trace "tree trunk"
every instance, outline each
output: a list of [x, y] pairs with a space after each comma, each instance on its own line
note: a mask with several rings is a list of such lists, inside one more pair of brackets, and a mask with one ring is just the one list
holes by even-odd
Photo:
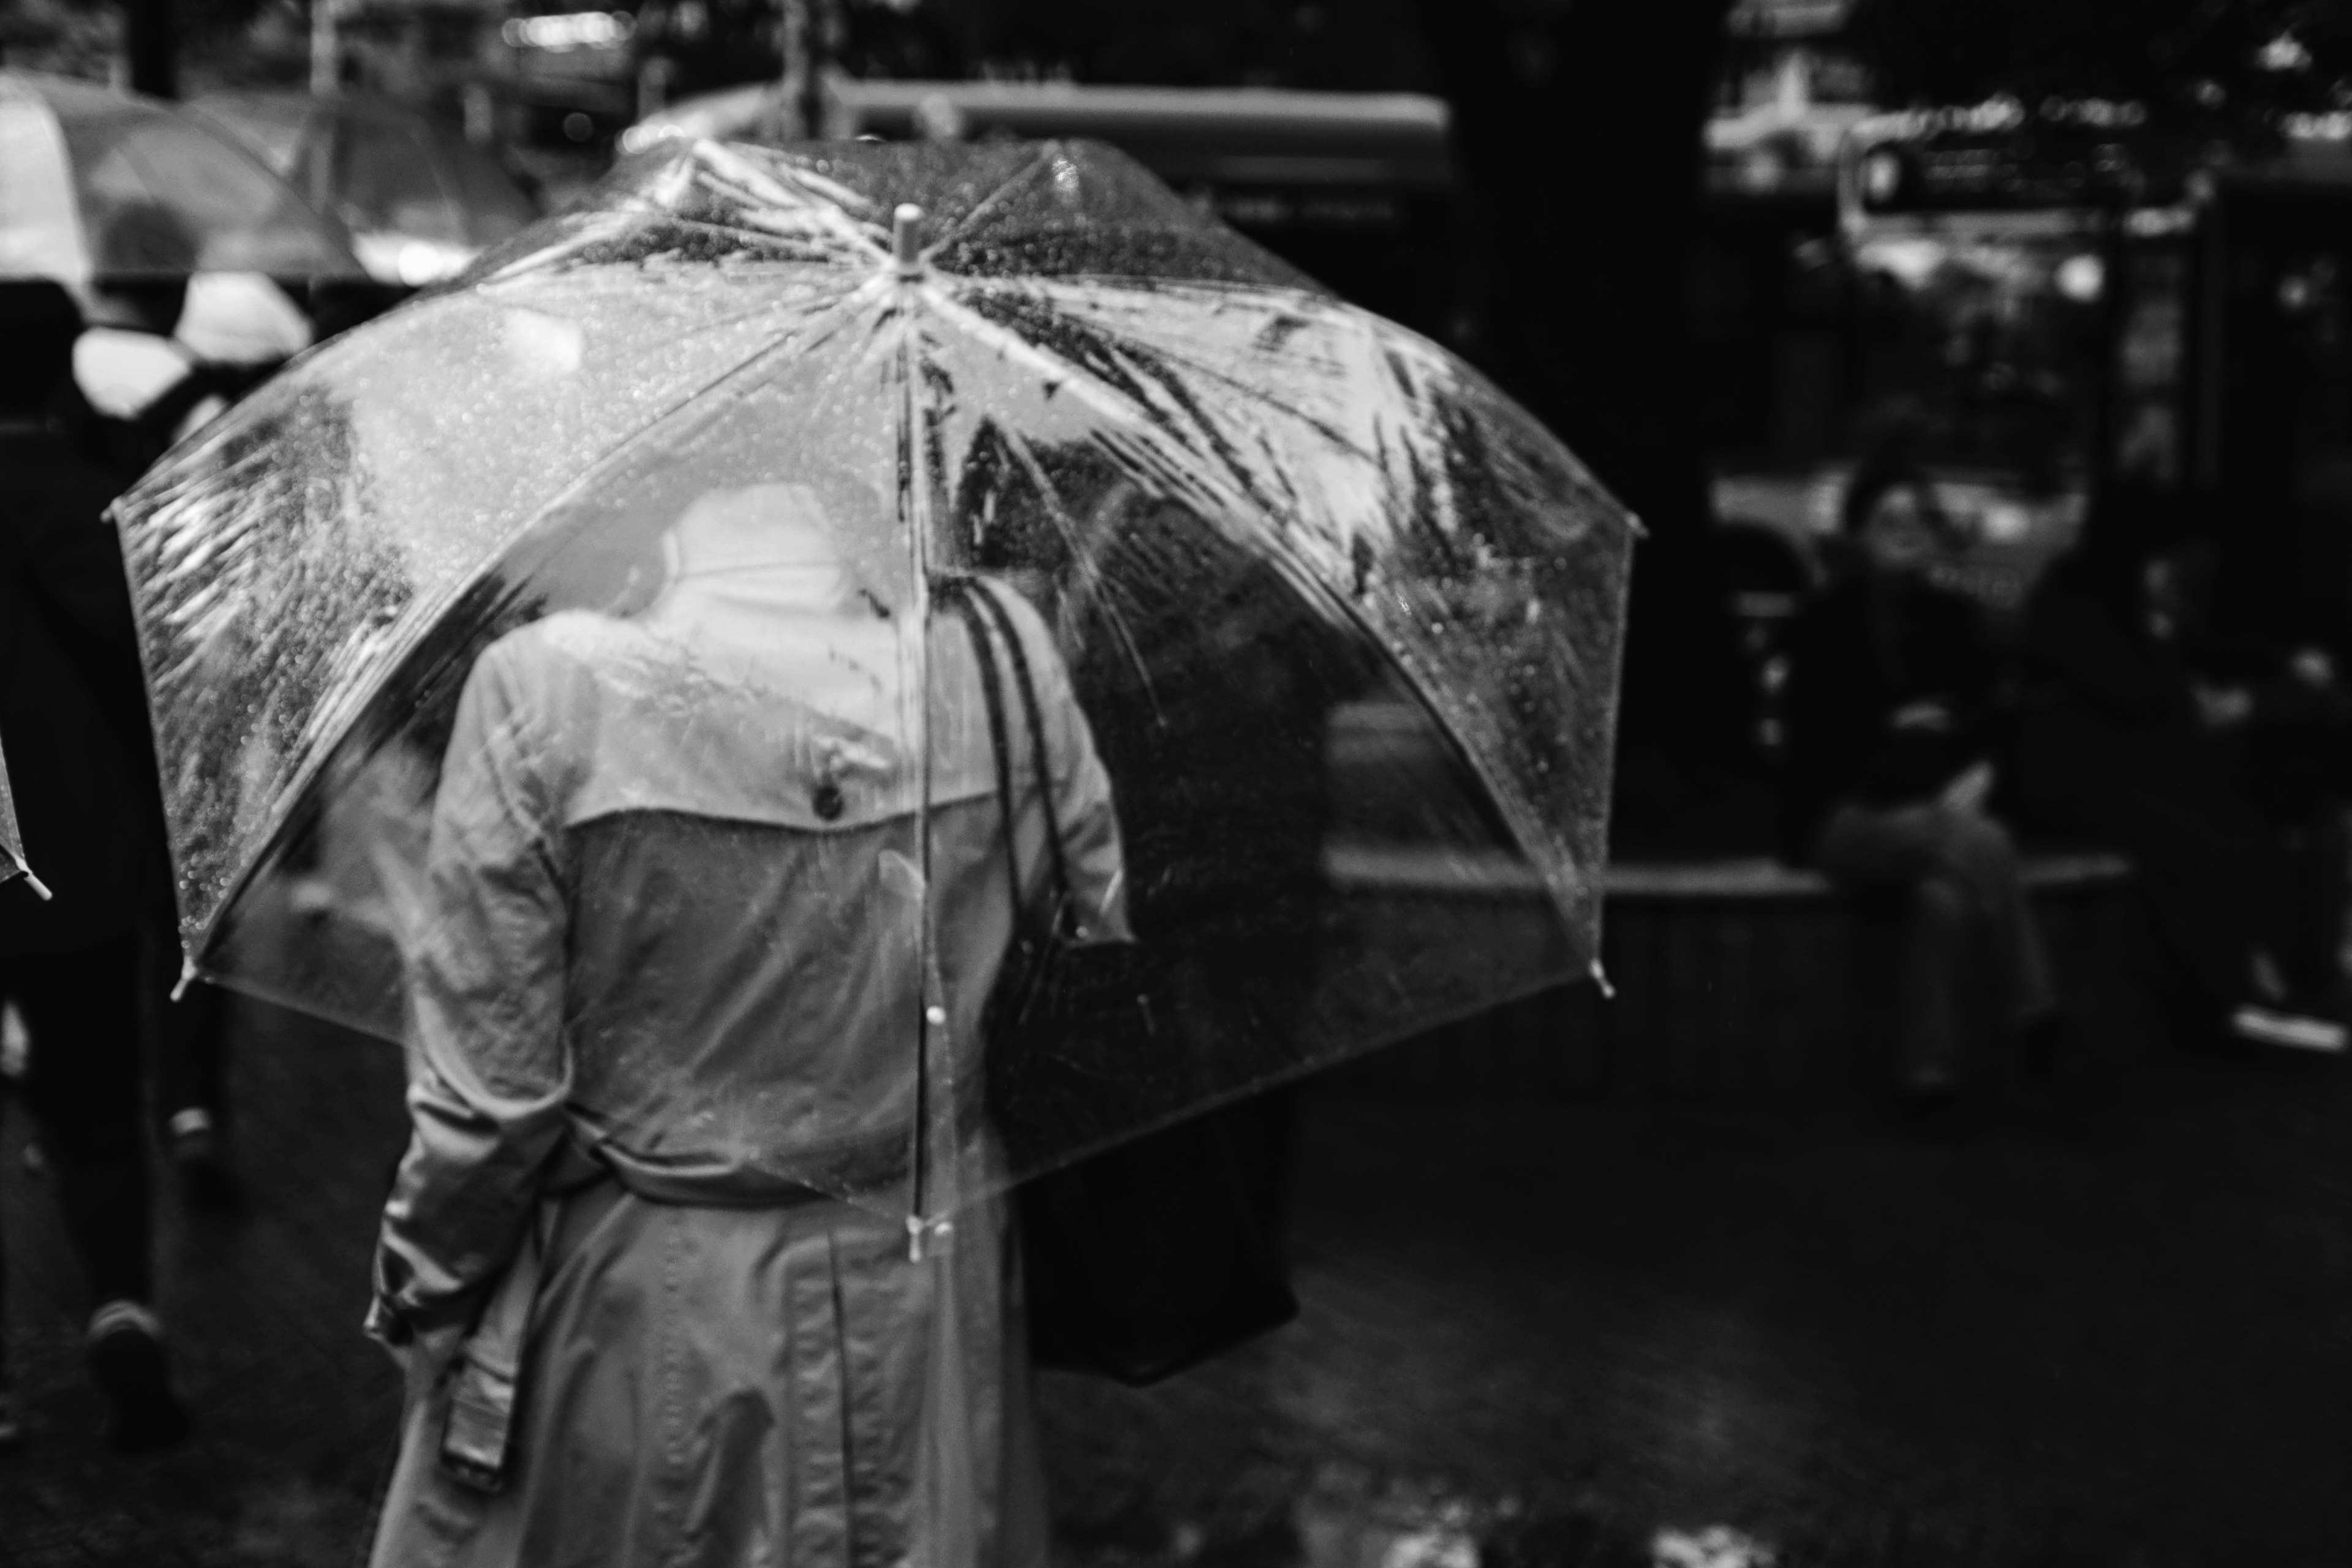
[[1740, 674], [1727, 609], [1714, 584], [1706, 539], [1712, 521], [1687, 284], [1699, 229], [1704, 131], [1730, 0], [1420, 0], [1420, 25], [1453, 110], [1456, 152], [1480, 232], [1481, 318], [1474, 356], [1549, 425], [1644, 522], [1651, 535], [1637, 552], [1623, 719], [1626, 763], [1647, 781], [1629, 807], [1673, 811], [1651, 785], [1664, 763], [1664, 795], [1693, 802], [1740, 752]]
[[123, 0], [123, 44], [130, 86], [133, 91], [167, 99], [177, 97], [176, 50], [172, 0]]

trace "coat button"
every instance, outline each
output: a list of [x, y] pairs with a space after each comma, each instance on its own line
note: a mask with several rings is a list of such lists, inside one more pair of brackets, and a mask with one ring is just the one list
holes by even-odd
[[837, 819], [845, 809], [844, 796], [838, 785], [830, 780], [818, 784], [812, 796], [812, 807], [821, 819], [829, 822]]

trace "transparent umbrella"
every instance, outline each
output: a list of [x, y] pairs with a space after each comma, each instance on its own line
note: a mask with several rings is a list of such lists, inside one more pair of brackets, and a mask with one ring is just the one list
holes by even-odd
[[47, 890], [31, 872], [24, 857], [22, 836], [15, 813], [13, 798], [7, 777], [5, 756], [0, 756], [0, 884], [23, 877], [34, 891], [45, 900], [49, 896]]
[[[674, 142], [622, 166], [584, 205], [524, 233], [448, 287], [320, 349], [173, 456], [118, 507], [139, 607], [192, 970], [396, 1039], [483, 1028], [557, 1055], [589, 1142], [646, 1171], [722, 1164], [927, 1214], [1181, 1116], [1589, 971], [1595, 944], [1631, 521], [1541, 426], [1441, 349], [1332, 298], [1105, 149], [1088, 144], [759, 148]], [[1081, 772], [1087, 731], [1108, 784], [1125, 868], [1077, 784], [1061, 797], [1101, 927], [1132, 926], [1132, 961], [1056, 996], [1050, 1033], [979, 1037], [1010, 916], [992, 756], [1031, 776], [1017, 706], [1001, 749], [983, 719], [972, 633], [933, 602], [975, 575], [1005, 595], [1048, 714], [1046, 774]], [[1041, 897], [1042, 829], [1025, 804], [1016, 841], [1026, 896]]]
[[281, 279], [362, 278], [366, 275], [340, 230], [227, 137], [170, 104], [37, 73], [0, 70], [0, 276], [48, 278], [71, 286], [201, 273], [249, 272]]

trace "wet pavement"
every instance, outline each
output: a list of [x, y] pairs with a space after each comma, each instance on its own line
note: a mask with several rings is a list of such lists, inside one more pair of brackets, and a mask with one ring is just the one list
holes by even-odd
[[[1065, 1557], [1087, 1568], [1187, 1560], [1244, 1568], [1506, 1568], [1518, 1564], [2343, 1564], [2352, 1554], [2352, 1071], [2337, 1061], [2208, 1062], [2159, 1057], [2138, 1065], [2117, 1104], [2085, 1119], [2033, 1110], [1966, 1147], [1908, 1141], [1855, 1105], [1430, 1104], [1310, 1095], [1303, 1131], [1294, 1225], [1303, 1313], [1297, 1324], [1213, 1367], [1142, 1394], [1049, 1376], [1042, 1394]], [[103, 1451], [75, 1350], [82, 1303], [47, 1194], [20, 1171], [20, 1117], [0, 1145], [0, 1211], [9, 1244], [8, 1330], [27, 1439], [0, 1459], [0, 1561], [12, 1565], [351, 1563], [384, 1473], [396, 1390], [388, 1363], [358, 1335], [373, 1211], [401, 1140], [397, 1054], [257, 1006], [246, 1010], [236, 1076], [251, 1214], [234, 1226], [164, 1218], [164, 1303], [203, 1438], [180, 1455], [131, 1463]]]

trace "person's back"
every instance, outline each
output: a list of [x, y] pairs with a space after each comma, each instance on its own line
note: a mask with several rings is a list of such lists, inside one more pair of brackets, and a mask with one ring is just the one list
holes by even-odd
[[[1025, 1356], [979, 1094], [980, 1015], [1010, 936], [1014, 899], [977, 659], [964, 627], [857, 580], [811, 486], [776, 482], [708, 492], [664, 536], [668, 583], [633, 614], [557, 614], [494, 642], [468, 675], [442, 768], [422, 902], [408, 920], [416, 1053], [413, 1140], [384, 1215], [371, 1329], [405, 1358], [413, 1393], [401, 1460], [373, 1551], [386, 1566], [444, 1548], [457, 1520], [457, 1564], [666, 1561], [688, 1541], [740, 1541], [741, 1556], [991, 1563], [1043, 1563], [1042, 1486], [1023, 1401]], [[1043, 622], [1008, 590], [982, 586], [1008, 615], [1036, 681], [1052, 776], [1017, 768], [1015, 845], [1026, 893], [1045, 859], [1041, 790], [1055, 791], [1079, 921], [1099, 936], [1123, 934], [1122, 868], [1108, 787]], [[911, 1253], [905, 1208], [953, 1215]], [[502, 1477], [497, 1497], [467, 1484], [487, 1467]]]
[[[956, 1039], [971, 1043], [1010, 933], [1013, 899], [999, 843], [996, 783], [970, 641], [957, 621], [934, 618], [922, 662], [931, 709], [929, 773], [912, 752], [919, 733], [894, 689], [904, 648], [890, 620], [760, 615], [730, 639], [724, 617], [672, 602], [640, 618], [562, 613], [509, 635], [479, 656], [437, 809], [436, 876], [478, 878], [511, 826], [505, 815], [516, 797], [532, 802], [569, 931], [558, 1029], [568, 1043], [572, 1115], [624, 1177], [749, 1195], [814, 1184], [854, 1192], [902, 1170], [917, 1076], [908, 1023], [925, 1005], [921, 949], [927, 920]], [[430, 1009], [470, 1009], [510, 985], [500, 946], [468, 943], [463, 925], [417, 930]], [[1049, 753], [1078, 752], [1049, 634], [1018, 595], [1001, 590], [1034, 668], [1045, 672]], [[1099, 889], [1117, 842], [1097, 837], [1069, 845], [1082, 888]], [[1063, 818], [1086, 829], [1101, 825], [1100, 777], [1080, 775]], [[873, 674], [853, 703], [823, 697], [845, 664]], [[1020, 843], [1033, 879], [1045, 854], [1038, 823], [1024, 823]], [[929, 865], [921, 887], [886, 869]]]

